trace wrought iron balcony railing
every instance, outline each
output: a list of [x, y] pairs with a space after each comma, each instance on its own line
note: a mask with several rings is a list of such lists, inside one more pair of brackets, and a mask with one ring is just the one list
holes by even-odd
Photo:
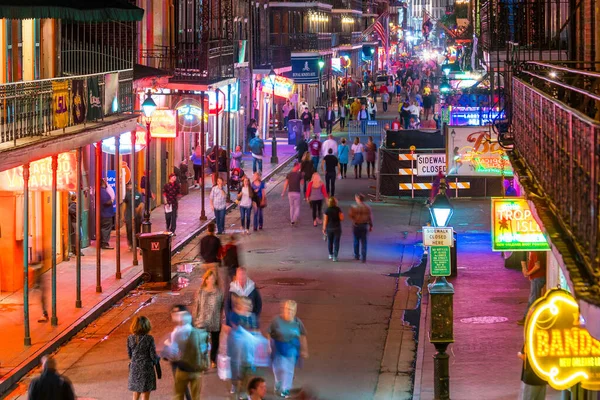
[[342, 45], [351, 45], [358, 44], [362, 42], [362, 32], [352, 32], [348, 33], [344, 32], [345, 33], [339, 33], [339, 44]]
[[[62, 128], [56, 125], [53, 108], [54, 104], [53, 98], [55, 91], [54, 84], [63, 83], [67, 85], [68, 95], [67, 99], [71, 99], [73, 91], [73, 81], [82, 80], [84, 84], [83, 96], [87, 96], [87, 84], [89, 78], [97, 78], [99, 90], [98, 96], [103, 110], [105, 99], [105, 82], [108, 72], [98, 74], [82, 75], [59, 78], [11, 83], [0, 85], [0, 144], [13, 142], [17, 146], [17, 140], [27, 138], [40, 137], [52, 131]], [[118, 74], [118, 106], [111, 107], [109, 111], [103, 113], [105, 117], [133, 111], [134, 100], [133, 95], [133, 69], [112, 72]], [[77, 125], [69, 105], [68, 120], [65, 127]]]
[[512, 78], [512, 125], [517, 153], [533, 176], [536, 185], [541, 189], [539, 194], [547, 201], [561, 226], [571, 240], [590, 276], [600, 277], [599, 261], [600, 237], [600, 226], [598, 216], [600, 205], [600, 123], [580, 113], [521, 79]]
[[179, 81], [191, 81], [205, 83], [210, 83], [222, 79], [234, 77], [234, 47], [231, 42], [214, 40], [205, 43], [191, 44], [180, 44], [177, 48], [167, 47], [158, 47], [151, 49], [145, 49], [141, 51], [140, 62], [145, 65], [161, 69], [170, 73], [173, 79]]
[[270, 34], [270, 42], [271, 46], [288, 46], [291, 51], [315, 51], [331, 49], [333, 47], [337, 46], [339, 42], [339, 38], [338, 34], [326, 33], [295, 33], [291, 34]]
[[362, 1], [358, 0], [333, 0], [332, 5], [334, 10], [335, 9], [349, 9], [353, 10], [362, 11], [363, 7]]
[[258, 49], [254, 53], [254, 68], [268, 68], [272, 67], [277, 68], [288, 66], [291, 64], [291, 50], [289, 46], [278, 46], [272, 45], [265, 49]]

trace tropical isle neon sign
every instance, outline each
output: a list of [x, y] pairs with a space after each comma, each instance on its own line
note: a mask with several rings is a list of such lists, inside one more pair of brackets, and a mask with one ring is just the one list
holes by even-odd
[[492, 198], [492, 251], [544, 251], [550, 249], [547, 241], [532, 213], [526, 200], [519, 198]]
[[557, 390], [568, 389], [579, 382], [584, 389], [600, 390], [600, 342], [591, 336], [585, 328], [580, 324], [579, 309], [577, 302], [569, 293], [561, 289], [553, 289], [531, 306], [533, 310], [528, 317], [525, 330], [526, 351], [529, 362], [536, 374], [541, 378], [547, 381], [550, 386]]

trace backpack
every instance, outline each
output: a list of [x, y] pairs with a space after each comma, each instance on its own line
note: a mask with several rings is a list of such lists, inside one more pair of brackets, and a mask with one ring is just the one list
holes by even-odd
[[262, 155], [261, 140], [258, 138], [256, 137], [252, 139], [249, 144], [252, 152], [253, 153], [257, 155]]
[[210, 364], [209, 353], [209, 334], [205, 329], [192, 328], [184, 348], [181, 360], [178, 363], [178, 368], [185, 372], [203, 372], [209, 369]]

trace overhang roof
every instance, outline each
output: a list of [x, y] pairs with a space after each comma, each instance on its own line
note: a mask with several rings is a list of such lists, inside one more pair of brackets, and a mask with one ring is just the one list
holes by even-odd
[[141, 21], [144, 14], [144, 10], [129, 3], [125, 0], [19, 0], [18, 2], [14, 0], [0, 0], [0, 18], [5, 19], [14, 19], [18, 20], [42, 18], [59, 19], [82, 22], [125, 21]]

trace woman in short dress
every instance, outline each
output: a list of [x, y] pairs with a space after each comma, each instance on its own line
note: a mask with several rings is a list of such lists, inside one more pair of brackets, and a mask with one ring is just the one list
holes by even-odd
[[355, 179], [362, 178], [362, 165], [364, 161], [364, 154], [363, 156], [364, 148], [363, 144], [360, 141], [359, 137], [355, 137], [354, 143], [351, 147], [352, 160], [352, 164], [354, 167], [354, 175]]
[[130, 330], [132, 334], [127, 338], [127, 346], [128, 356], [130, 360], [128, 384], [128, 389], [133, 392], [133, 400], [148, 400], [150, 397], [150, 392], [156, 390], [156, 385], [155, 364], [159, 358], [156, 353], [155, 342], [153, 336], [149, 335], [151, 328], [150, 320], [144, 316], [137, 316], [133, 321]]

